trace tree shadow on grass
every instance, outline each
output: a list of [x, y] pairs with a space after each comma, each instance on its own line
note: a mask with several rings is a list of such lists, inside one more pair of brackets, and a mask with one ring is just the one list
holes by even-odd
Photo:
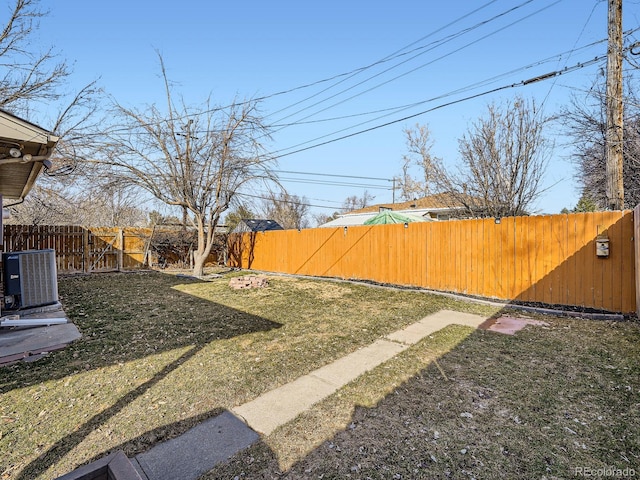
[[20, 363], [0, 368], [0, 394], [93, 369], [129, 362], [171, 350], [192, 346], [199, 348], [213, 341], [278, 328], [282, 325], [265, 318], [237, 310], [221, 304], [180, 292], [172, 287], [200, 281], [190, 277], [181, 277], [153, 272], [141, 273], [122, 273], [69, 277], [61, 280], [59, 286], [61, 299], [66, 316], [81, 330], [82, 338], [62, 350], [33, 363]]
[[[582, 319], [563, 319], [550, 322], [550, 327], [530, 326], [513, 336], [478, 330], [389, 392], [373, 406], [355, 405], [340, 429], [332, 428], [327, 411], [344, 418], [334, 407], [342, 402], [337, 397], [306, 418], [302, 417], [218, 466], [200, 479], [209, 480], [233, 477], [259, 479], [282, 478], [308, 479], [327, 478], [410, 478], [415, 479], [458, 478], [569, 478], [578, 466], [627, 468], [640, 457], [637, 440], [638, 422], [634, 411], [636, 399], [633, 393], [638, 386], [637, 343], [640, 332], [635, 328], [612, 327], [606, 322], [597, 323]], [[275, 435], [291, 450], [301, 452], [294, 463], [282, 467], [282, 445], [275, 449], [271, 444]], [[606, 387], [616, 384], [631, 385], [627, 392]], [[327, 436], [313, 432], [334, 431]]]
[[[173, 287], [198, 280], [155, 273], [96, 275], [65, 279], [60, 283], [61, 297], [66, 314], [79, 328], [84, 336], [65, 349], [37, 362], [17, 364], [0, 369], [0, 392], [5, 393], [17, 388], [23, 388], [91, 370], [141, 359], [177, 349], [184, 349], [179, 357], [168, 363], [159, 366], [159, 370], [143, 383], [127, 392], [105, 409], [94, 415], [73, 431], [58, 441], [25, 467], [16, 479], [24, 480], [36, 478], [79, 445], [84, 439], [199, 353], [213, 341], [278, 328], [282, 325], [270, 320], [180, 292]], [[187, 429], [193, 422], [186, 421], [176, 432], [183, 428]], [[133, 443], [127, 449], [134, 449]]]
[[95, 415], [73, 432], [62, 439], [25, 467], [16, 480], [30, 480], [40, 475], [50, 466], [62, 458], [83, 441], [87, 436], [121, 411], [132, 402], [141, 396], [181, 365], [199, 352], [204, 346], [199, 347], [193, 347], [153, 376], [153, 377], [122, 397], [111, 406]]

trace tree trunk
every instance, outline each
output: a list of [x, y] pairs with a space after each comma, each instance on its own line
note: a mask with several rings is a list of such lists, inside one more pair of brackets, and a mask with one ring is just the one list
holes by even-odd
[[204, 273], [204, 266], [208, 255], [201, 254], [196, 250], [193, 255], [194, 263], [192, 275], [196, 277], [202, 277]]
[[198, 241], [196, 250], [193, 253], [193, 276], [200, 277], [204, 275], [204, 266], [213, 246], [213, 237], [214, 225], [207, 225], [209, 231], [205, 231], [205, 220], [200, 216], [196, 215], [196, 222], [198, 230]]

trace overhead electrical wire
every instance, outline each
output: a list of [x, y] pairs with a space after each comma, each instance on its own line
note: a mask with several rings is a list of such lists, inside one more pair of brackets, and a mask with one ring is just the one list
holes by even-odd
[[[342, 104], [406, 76], [452, 55], [468, 47], [488, 38], [561, 2], [563, 0], [556, 0], [556, 1], [511, 23], [463, 45], [451, 51], [403, 73], [340, 101], [332, 104], [301, 119], [299, 121], [305, 120], [334, 107]], [[474, 26], [452, 35], [435, 43], [431, 48], [371, 76], [322, 100], [297, 111], [276, 121], [277, 122], [284, 120], [332, 99], [401, 66], [418, 57], [459, 37], [506, 15], [531, 2], [532, 0], [527, 1], [507, 11], [501, 13], [488, 20], [479, 23]]]
[[[303, 121], [310, 117], [349, 100], [347, 99], [343, 101], [319, 111], [301, 120], [281, 125], [275, 124], [271, 126], [279, 127], [299, 125], [307, 123], [314, 123], [322, 121], [326, 122], [332, 120], [374, 114], [388, 111], [389, 113], [349, 127], [288, 147], [271, 152], [274, 158], [280, 158], [342, 140], [390, 125], [404, 121], [427, 113], [434, 110], [499, 91], [508, 88], [513, 88], [523, 86], [550, 78], [554, 78], [579, 68], [583, 68], [596, 62], [601, 60], [603, 57], [596, 57], [595, 59], [575, 65], [573, 67], [539, 76], [521, 82], [502, 86], [439, 105], [426, 110], [365, 129], [302, 148], [297, 148], [332, 136], [356, 128], [363, 125], [417, 106], [465, 91], [475, 88], [479, 85], [486, 84], [489, 80], [478, 82], [472, 86], [464, 87], [454, 92], [418, 102], [406, 105], [371, 112], [349, 115], [332, 119], [325, 119], [308, 122]], [[354, 76], [375, 66], [409, 54], [426, 48], [434, 43], [416, 48], [408, 52], [404, 51], [414, 45], [433, 35], [434, 31], [428, 35], [408, 45], [388, 56], [378, 61], [364, 67], [359, 68], [345, 74], [341, 74], [325, 79], [259, 98], [259, 100], [266, 99], [274, 96], [283, 95], [301, 89], [306, 88], [340, 78]], [[561, 0], [556, 1], [496, 31], [490, 33], [480, 38], [475, 42], [482, 40], [495, 33], [511, 26], [517, 23], [559, 3]], [[437, 30], [438, 32], [479, 11], [489, 5], [495, 3], [496, 0], [487, 3], [473, 11]], [[425, 64], [385, 82], [388, 83], [397, 79], [427, 65]], [[532, 2], [529, 0], [499, 15], [502, 16], [509, 12]], [[271, 114], [270, 116], [297, 105], [302, 102], [297, 102]], [[454, 35], [459, 36], [476, 27], [470, 27]], [[461, 47], [455, 51], [431, 61], [430, 63], [447, 56], [465, 47]], [[484, 25], [491, 20], [487, 20], [477, 25]], [[376, 74], [368, 79], [375, 78], [381, 74]], [[372, 89], [359, 93], [360, 96]], [[399, 66], [407, 62], [405, 60], [397, 65]], [[334, 85], [337, 85], [347, 80], [342, 80]], [[306, 98], [309, 99], [314, 98], [317, 94]], [[412, 59], [417, 57], [419, 55], [415, 55]], [[198, 112], [201, 114], [207, 112]], [[523, 67], [523, 69], [531, 67]], [[334, 96], [328, 98], [334, 98]]]
[[[439, 109], [476, 98], [503, 90], [527, 85], [558, 76], [592, 65], [606, 59], [606, 55], [595, 58], [591, 60], [579, 63], [570, 68], [566, 68], [561, 71], [552, 72], [520, 82], [502, 86], [439, 105], [429, 109], [381, 124], [330, 140], [318, 143], [286, 153], [278, 154], [282, 150], [271, 153], [272, 158], [280, 158], [321, 146], [349, 138], [414, 118]], [[349, 127], [344, 129], [304, 142], [289, 148], [294, 148], [309, 143], [337, 134], [356, 127]]]
[[235, 193], [240, 196], [258, 199], [262, 200], [266, 200], [284, 203], [293, 204], [317, 208], [336, 210], [335, 206], [322, 205], [318, 205], [304, 202], [299, 202], [288, 200], [283, 200], [271, 197], [272, 196], [262, 196], [248, 193], [240, 192]]
[[[393, 182], [393, 179], [378, 177], [374, 177], [351, 175], [344, 175], [315, 172], [308, 172], [284, 170], [272, 170], [273, 173], [282, 174], [299, 175], [332, 178], [366, 180], [389, 182]], [[352, 184], [345, 182], [337, 182], [334, 180], [310, 180], [305, 178], [289, 180], [289, 179], [280, 177], [279, 180], [283, 180], [287, 183], [304, 183], [311, 181], [318, 184], [332, 186], [356, 186], [366, 188], [388, 190], [392, 190], [394, 186], [374, 184]], [[274, 198], [271, 192], [257, 192], [262, 194], [257, 196], [255, 190], [252, 194], [244, 193], [240, 194], [265, 200], [286, 202], [291, 204], [291, 201]], [[306, 205], [310, 207], [330, 209], [334, 210], [338, 207], [325, 205], [316, 205], [305, 202], [292, 202], [302, 205]], [[311, 199], [314, 200], [341, 205], [344, 203], [325, 199]]]
[[[335, 80], [344, 77], [351, 78], [351, 77], [376, 66], [425, 48], [427, 46], [421, 46], [407, 52], [404, 51], [417, 44], [438, 33], [468, 17], [480, 11], [499, 0], [491, 0], [466, 14], [459, 17], [445, 25], [401, 48], [383, 58], [365, 66], [361, 67], [323, 79], [288, 89], [258, 97], [250, 101], [240, 102], [234, 105], [241, 105], [251, 102], [261, 101], [291, 93]], [[274, 115], [308, 100], [341, 83], [346, 80], [342, 80], [337, 83], [325, 89], [302, 100], [269, 114], [268, 116]], [[526, 0], [524, 3], [511, 9], [512, 10], [529, 3], [535, 0]], [[206, 111], [200, 113], [204, 114], [219, 110], [217, 109]], [[229, 108], [233, 105], [228, 105], [219, 109]]]
[[[537, 61], [525, 66], [517, 68], [457, 89], [431, 98], [403, 105], [370, 111], [357, 113], [343, 116], [306, 121], [298, 121], [282, 125], [285, 126], [294, 126], [327, 122], [371, 115], [381, 113], [395, 113], [441, 99], [495, 83], [502, 78], [507, 77], [526, 70], [543, 65], [546, 63], [556, 62], [564, 56], [571, 55], [578, 51], [587, 49], [602, 43], [606, 43], [608, 39], [603, 39], [584, 46], [560, 53], [542, 60]], [[270, 127], [276, 127], [281, 125], [270, 125]]]
[[284, 177], [279, 177], [278, 180], [283, 181], [287, 181], [290, 183], [298, 183], [320, 185], [345, 186], [357, 188], [366, 188], [382, 190], [391, 190], [393, 187], [379, 185], [369, 184], [363, 184], [351, 182], [338, 182], [334, 181], [332, 182], [319, 180], [307, 179], [300, 179]]
[[[493, 0], [433, 31], [419, 39], [389, 55], [379, 60], [364, 67], [359, 68], [346, 75], [346, 77], [324, 89], [314, 94], [292, 104], [275, 111], [267, 116], [271, 116], [291, 108], [314, 98], [358, 75], [376, 66], [421, 50], [418, 54], [377, 74], [370, 77], [359, 83], [310, 106], [288, 115], [276, 121], [279, 122], [316, 105], [324, 102], [359, 85], [420, 56], [438, 46], [443, 45], [456, 38], [498, 18], [527, 4], [534, 0], [527, 0], [523, 3], [490, 19], [436, 41], [430, 43], [405, 52], [405, 50], [418, 43], [442, 31], [485, 8], [498, 0]], [[425, 51], [428, 46], [433, 47]]]
[[292, 171], [280, 170], [270, 170], [274, 173], [296, 174], [317, 176], [330, 177], [348, 178], [355, 179], [374, 180], [387, 181], [392, 181], [392, 179], [377, 177], [358, 176], [350, 175], [343, 175], [323, 173], [309, 172]]
[[[497, 76], [485, 81], [476, 83], [472, 86], [464, 87], [448, 94], [444, 94], [427, 100], [406, 105], [377, 111], [372, 113], [387, 111], [391, 112], [391, 113], [377, 117], [366, 122], [363, 122], [320, 137], [298, 144], [275, 151], [275, 153], [280, 153], [318, 140], [322, 138], [325, 138], [340, 132], [355, 128], [364, 124], [369, 123], [402, 111], [418, 106], [427, 102], [431, 102], [440, 99], [445, 98], [454, 94], [463, 92], [479, 86], [483, 84], [487, 84], [497, 80], [501, 76]], [[386, 81], [365, 91], [324, 108], [323, 109], [296, 121], [283, 125], [271, 125], [270, 128], [301, 125], [307, 123], [314, 123], [318, 121], [304, 122], [309, 118], [316, 114], [346, 102], [383, 85], [389, 83], [418, 69], [422, 68], [428, 64], [424, 64], [410, 71]], [[490, 33], [451, 52], [441, 56], [436, 59], [429, 62], [429, 64], [448, 56], [480, 40], [482, 40], [500, 31], [512, 26], [557, 4], [563, 0], [558, 0], [541, 8], [536, 11], [525, 16], [496, 31]], [[507, 11], [495, 16], [488, 20], [486, 20], [455, 35], [456, 36], [460, 35], [464, 32], [474, 30], [478, 25], [483, 25], [512, 11], [531, 2], [527, 1]], [[503, 76], [538, 65], [550, 60], [549, 58], [535, 63], [528, 66], [500, 75]], [[565, 52], [551, 57], [551, 60], [556, 59], [562, 56], [573, 53], [578, 49], [573, 48], [570, 52]], [[583, 49], [607, 40], [602, 40], [599, 42], [595, 42], [592, 44], [579, 49]], [[379, 75], [378, 74], [356, 85], [357, 86]], [[348, 90], [355, 87], [354, 86], [339, 93], [343, 93]], [[331, 119], [322, 119], [321, 121], [328, 121]], [[281, 154], [278, 156], [284, 156], [289, 154]], [[339, 117], [335, 119], [345, 118], [343, 117]], [[357, 114], [361, 116], [366, 114]], [[317, 102], [316, 105], [322, 102]], [[336, 97], [335, 96], [329, 97], [330, 98]], [[388, 68], [385, 72], [389, 70]]]
[[[437, 42], [416, 48], [408, 52], [404, 51], [416, 44], [476, 13], [496, 2], [498, 0], [492, 0], [477, 8], [413, 42], [403, 47], [391, 54], [377, 61], [363, 67], [360, 67], [348, 72], [332, 76], [321, 80], [253, 99], [224, 106], [184, 115], [177, 116], [172, 119], [174, 121], [202, 115], [227, 109], [233, 106], [239, 106], [250, 103], [262, 101], [274, 97], [283, 95], [324, 83], [343, 77], [351, 77], [378, 65], [425, 48], [430, 45]], [[448, 37], [457, 37], [462, 35], [494, 20], [525, 5], [533, 2], [535, 0], [526, 0], [526, 1], [472, 27], [469, 27]], [[290, 108], [302, 102], [296, 102], [267, 116]], [[151, 122], [147, 124], [150, 126], [162, 123], [169, 120], [155, 122]], [[303, 102], [318, 95], [314, 94], [301, 101]], [[338, 85], [343, 81], [341, 81], [327, 88], [331, 88]], [[122, 130], [128, 130], [128, 127], [122, 127]], [[564, 0], [556, 0], [555, 4]], [[402, 62], [399, 66], [407, 62]], [[443, 39], [438, 42], [444, 42]]]
[[[591, 20], [598, 4], [598, 0], [595, 1], [593, 5], [592, 9], [581, 30], [574, 44], [572, 51], [575, 50], [576, 46], [580, 40], [587, 26]], [[549, 87], [549, 88], [541, 103], [541, 108], [545, 104], [551, 93], [556, 83], [555, 79]], [[565, 67], [571, 57], [569, 54], [564, 63]]]

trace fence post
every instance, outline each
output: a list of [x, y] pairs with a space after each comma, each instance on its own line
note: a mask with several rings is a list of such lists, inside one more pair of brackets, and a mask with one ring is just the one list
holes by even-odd
[[118, 229], [117, 252], [117, 271], [119, 272], [124, 270], [124, 231], [123, 227]]
[[633, 230], [634, 248], [635, 284], [636, 313], [640, 318], [640, 204], [637, 204], [633, 211]]
[[89, 273], [90, 258], [89, 255], [89, 230], [87, 227], [83, 227], [83, 238], [82, 257], [83, 273]]

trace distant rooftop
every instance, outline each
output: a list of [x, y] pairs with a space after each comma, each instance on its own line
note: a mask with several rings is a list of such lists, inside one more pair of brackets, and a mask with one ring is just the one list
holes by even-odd
[[452, 209], [461, 207], [450, 194], [440, 193], [409, 201], [394, 203], [377, 204], [360, 209], [348, 212], [349, 215], [354, 214], [369, 213], [374, 212], [376, 213], [384, 209], [388, 209], [396, 211], [426, 210], [441, 209]]
[[234, 232], [258, 232], [262, 231], [283, 230], [283, 227], [274, 220], [266, 219], [242, 219], [239, 223], [234, 230]]

